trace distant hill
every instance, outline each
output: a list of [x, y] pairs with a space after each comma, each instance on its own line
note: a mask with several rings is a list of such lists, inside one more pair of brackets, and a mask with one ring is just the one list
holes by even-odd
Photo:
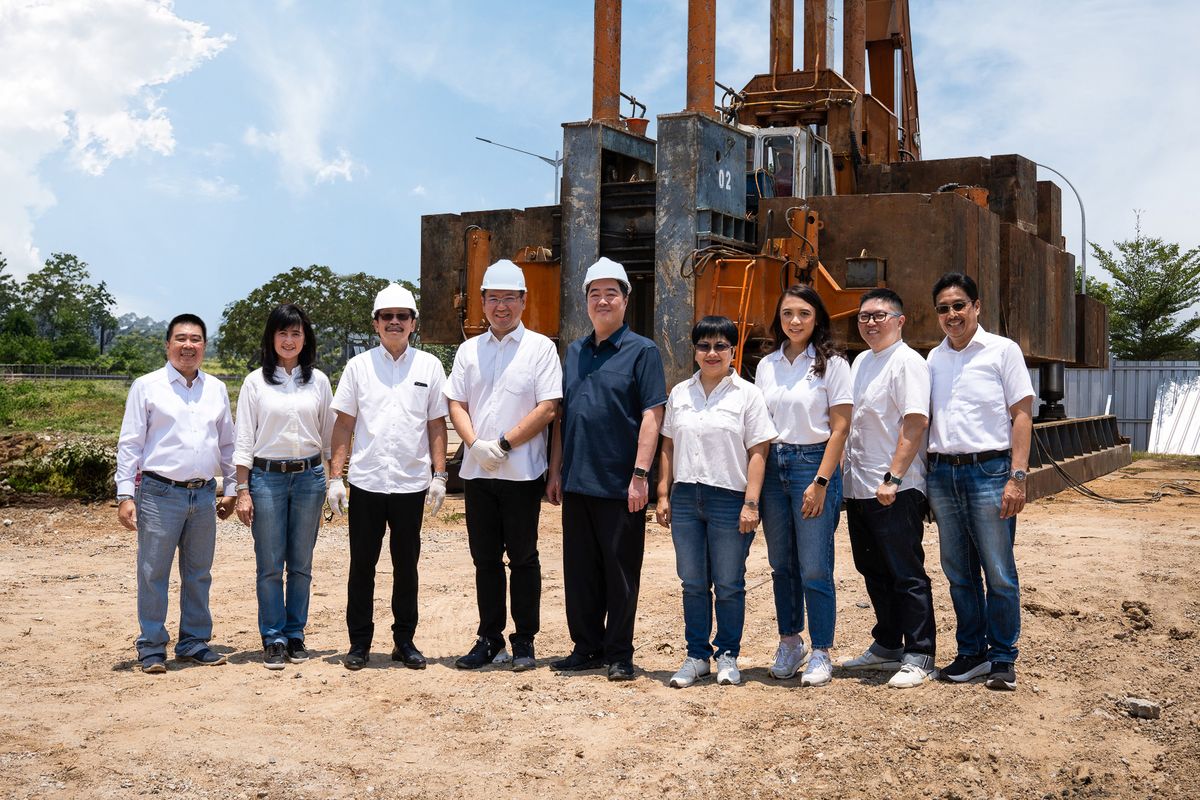
[[132, 312], [118, 317], [117, 335], [122, 335], [130, 333], [141, 333], [157, 337], [163, 337], [166, 333], [167, 322], [147, 317], [140, 317]]

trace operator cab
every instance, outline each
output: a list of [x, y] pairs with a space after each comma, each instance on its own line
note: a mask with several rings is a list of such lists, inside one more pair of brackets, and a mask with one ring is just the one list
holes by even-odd
[[742, 131], [753, 137], [753, 147], [748, 153], [747, 176], [747, 211], [756, 212], [759, 198], [782, 197], [804, 197], [835, 194], [832, 150], [830, 144], [807, 126], [799, 127], [759, 128], [751, 126], [739, 126]]

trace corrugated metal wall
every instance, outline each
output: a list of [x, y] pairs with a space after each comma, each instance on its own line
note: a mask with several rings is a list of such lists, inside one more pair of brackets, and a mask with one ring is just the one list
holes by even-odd
[[[1129, 361], [1112, 359], [1108, 370], [1066, 369], [1065, 403], [1069, 417], [1093, 416], [1105, 413], [1107, 398], [1112, 397], [1110, 412], [1117, 415], [1120, 433], [1130, 438], [1133, 451], [1147, 451], [1156, 394], [1160, 385], [1168, 381], [1187, 381], [1200, 376], [1200, 361]], [[1036, 393], [1038, 386], [1038, 371], [1034, 368], [1031, 372]], [[1040, 402], [1035, 400], [1035, 414]]]

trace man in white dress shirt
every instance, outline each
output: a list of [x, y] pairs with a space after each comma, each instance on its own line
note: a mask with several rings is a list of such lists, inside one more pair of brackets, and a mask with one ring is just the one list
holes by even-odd
[[947, 273], [935, 285], [932, 292], [939, 325], [947, 337], [927, 355], [932, 381], [932, 411], [929, 441], [929, 499], [938, 523], [942, 569], [948, 581], [957, 620], [957, 657], [940, 673], [945, 680], [962, 683], [985, 674], [990, 689], [1013, 690], [1016, 686], [1015, 664], [1020, 626], [1020, 596], [1014, 553], [1016, 516], [1025, 505], [1025, 484], [1032, 431], [1033, 388], [1021, 349], [1013, 340], [986, 332], [979, 323], [978, 289], [973, 279], [960, 273]]
[[896, 670], [887, 683], [892, 688], [913, 688], [924, 684], [934, 673], [936, 631], [930, 581], [924, 567], [923, 520], [926, 510], [925, 455], [930, 393], [929, 369], [924, 359], [901, 339], [905, 319], [901, 297], [888, 288], [876, 288], [862, 295], [857, 321], [860, 335], [870, 349], [857, 356], [851, 370], [853, 411], [845, 458], [845, 489], [849, 534], [856, 568], [863, 575], [876, 617], [872, 643], [862, 655], [840, 662], [843, 669]]
[[[442, 391], [446, 376], [437, 357], [410, 346], [409, 339], [416, 327], [417, 312], [414, 294], [398, 284], [391, 284], [378, 293], [374, 305], [374, 327], [382, 344], [348, 361], [330, 407], [338, 414], [332, 437], [328, 502], [336, 514], [350, 501], [349, 532], [350, 554], [347, 613], [350, 647], [343, 666], [354, 671], [366, 665], [374, 632], [373, 613], [375, 573], [385, 531], [390, 529], [389, 546], [393, 569], [392, 606], [394, 647], [390, 657], [412, 669], [425, 669], [426, 659], [413, 642], [417, 621], [418, 567], [423, 506], [435, 514], [445, 498], [446, 400]], [[350, 493], [340, 478], [353, 437], [353, 451], [348, 476]]]
[[507, 618], [504, 557], [507, 553], [511, 578], [513, 670], [520, 671], [535, 667], [534, 638], [539, 629], [541, 576], [537, 544], [537, 532], [547, 464], [546, 428], [555, 417], [562, 392], [562, 371], [554, 344], [547, 336], [525, 328], [520, 320], [526, 303], [526, 285], [522, 270], [510, 260], [500, 260], [488, 268], [482, 281], [483, 308], [490, 329], [460, 345], [446, 388], [451, 422], [467, 447], [459, 475], [463, 478], [469, 546], [476, 572], [476, 594], [480, 619], [475, 646], [455, 662], [460, 669], [474, 669], [507, 659], [503, 634]]
[[[180, 626], [174, 654], [177, 661], [211, 665], [225, 664], [226, 658], [209, 647], [212, 630], [209, 595], [216, 534], [216, 517], [225, 518], [234, 510], [236, 477], [232, 460], [235, 436], [227, 391], [222, 382], [200, 370], [206, 343], [206, 326], [199, 316], [181, 313], [168, 324], [166, 343], [167, 365], [134, 381], [128, 396], [118, 446], [116, 475], [119, 522], [138, 535], [137, 608], [140, 632], [135, 644], [143, 673], [166, 673], [165, 656], [169, 636], [166, 627], [170, 573], [176, 551], [180, 553]], [[217, 501], [215, 476], [222, 475], [224, 497]]]

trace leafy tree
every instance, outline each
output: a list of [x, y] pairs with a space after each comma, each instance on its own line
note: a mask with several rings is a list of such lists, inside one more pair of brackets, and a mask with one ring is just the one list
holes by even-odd
[[58, 360], [89, 360], [104, 349], [116, 332], [117, 321], [111, 312], [116, 303], [105, 283], [92, 284], [87, 264], [71, 254], [54, 253], [42, 269], [29, 275], [21, 287], [26, 307], [36, 323], [38, 335], [51, 341], [55, 356]]
[[[1117, 358], [1145, 360], [1195, 357], [1199, 346], [1193, 335], [1200, 327], [1200, 313], [1178, 320], [1177, 315], [1200, 301], [1200, 246], [1182, 252], [1178, 244], [1164, 242], [1161, 238], [1144, 236], [1137, 213], [1134, 239], [1114, 243], [1115, 252], [1105, 251], [1092, 242], [1092, 252], [1100, 263], [1115, 279], [1112, 285], [1100, 284], [1094, 293], [1108, 304], [1111, 346]], [[1094, 286], [1089, 278], [1089, 293]]]
[[0, 326], [13, 308], [19, 307], [19, 288], [13, 276], [7, 272], [7, 261], [0, 253]]
[[[241, 300], [228, 304], [223, 313], [217, 350], [222, 361], [244, 364], [248, 369], [257, 365], [262, 334], [268, 314], [277, 305], [289, 302], [297, 304], [307, 312], [315, 330], [318, 348], [318, 364], [331, 375], [337, 374], [358, 349], [373, 345], [374, 332], [371, 325], [374, 297], [390, 281], [361, 272], [348, 275], [339, 275], [326, 266], [312, 265], [308, 267], [295, 267], [274, 277]], [[418, 294], [416, 287], [406, 280], [398, 282]]]
[[162, 367], [165, 360], [164, 337], [138, 332], [131, 332], [116, 337], [106, 354], [100, 359], [99, 366], [109, 371], [134, 375], [141, 375]]

